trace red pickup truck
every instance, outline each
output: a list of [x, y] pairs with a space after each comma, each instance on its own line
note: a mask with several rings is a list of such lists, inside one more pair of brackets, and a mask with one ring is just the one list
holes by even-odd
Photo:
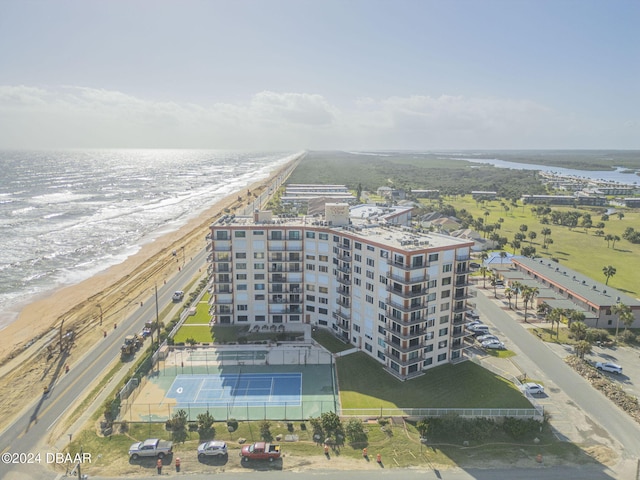
[[281, 445], [262, 442], [257, 442], [251, 445], [242, 446], [241, 453], [242, 461], [247, 462], [250, 460], [267, 460], [271, 462], [281, 457]]

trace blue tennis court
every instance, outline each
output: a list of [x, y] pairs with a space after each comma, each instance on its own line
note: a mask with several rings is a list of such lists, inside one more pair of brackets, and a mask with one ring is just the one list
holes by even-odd
[[226, 405], [235, 403], [245, 405], [300, 405], [302, 390], [302, 373], [235, 373], [225, 374], [177, 375], [165, 396], [175, 398], [178, 404], [193, 404]]

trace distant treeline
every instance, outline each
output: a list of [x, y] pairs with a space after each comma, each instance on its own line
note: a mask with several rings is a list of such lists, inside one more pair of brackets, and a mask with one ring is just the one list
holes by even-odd
[[467, 162], [442, 159], [430, 154], [405, 153], [407, 154], [390, 153], [386, 156], [358, 154], [352, 154], [344, 152], [309, 152], [290, 177], [288, 183], [344, 184], [355, 191], [360, 184], [363, 190], [375, 192], [378, 187], [385, 186], [406, 190], [423, 189], [439, 190], [441, 195], [454, 195], [467, 194], [474, 190], [495, 191], [503, 198], [518, 199], [524, 194], [545, 194], [546, 190], [535, 171], [504, 169], [486, 165], [478, 166]]

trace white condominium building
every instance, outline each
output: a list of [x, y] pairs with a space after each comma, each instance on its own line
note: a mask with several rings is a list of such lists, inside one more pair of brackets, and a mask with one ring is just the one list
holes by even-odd
[[335, 335], [378, 360], [392, 374], [403, 380], [418, 375], [424, 370], [449, 362], [464, 360], [464, 312], [471, 307], [467, 300], [473, 296], [468, 279], [470, 251], [473, 242], [433, 233], [418, 233], [407, 227], [397, 227], [349, 217], [349, 207], [345, 204], [327, 204], [324, 217], [277, 218], [266, 212], [256, 212], [253, 217], [223, 217], [211, 226], [211, 243], [212, 321], [219, 325], [245, 325], [254, 326], [308, 323], [331, 330]]

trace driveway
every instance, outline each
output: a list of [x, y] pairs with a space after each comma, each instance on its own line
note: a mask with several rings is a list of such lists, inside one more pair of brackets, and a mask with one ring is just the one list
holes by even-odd
[[[615, 468], [618, 478], [634, 478], [637, 461], [640, 456], [640, 426], [575, 372], [562, 359], [571, 353], [571, 348], [547, 344], [539, 340], [528, 331], [519, 314], [508, 308], [501, 298], [495, 299], [492, 290], [479, 287], [477, 299], [477, 308], [482, 321], [493, 327], [491, 332], [496, 334], [504, 341], [506, 348], [518, 354], [510, 359], [495, 359], [489, 360], [500, 368], [515, 375], [524, 375], [545, 384], [545, 395], [537, 401], [552, 415], [552, 424], [558, 436], [579, 445], [598, 460], [609, 465], [616, 463]], [[623, 376], [618, 380], [638, 386], [638, 380]], [[594, 352], [594, 356], [611, 354], [611, 349], [598, 349]], [[628, 366], [627, 360], [619, 360]]]

